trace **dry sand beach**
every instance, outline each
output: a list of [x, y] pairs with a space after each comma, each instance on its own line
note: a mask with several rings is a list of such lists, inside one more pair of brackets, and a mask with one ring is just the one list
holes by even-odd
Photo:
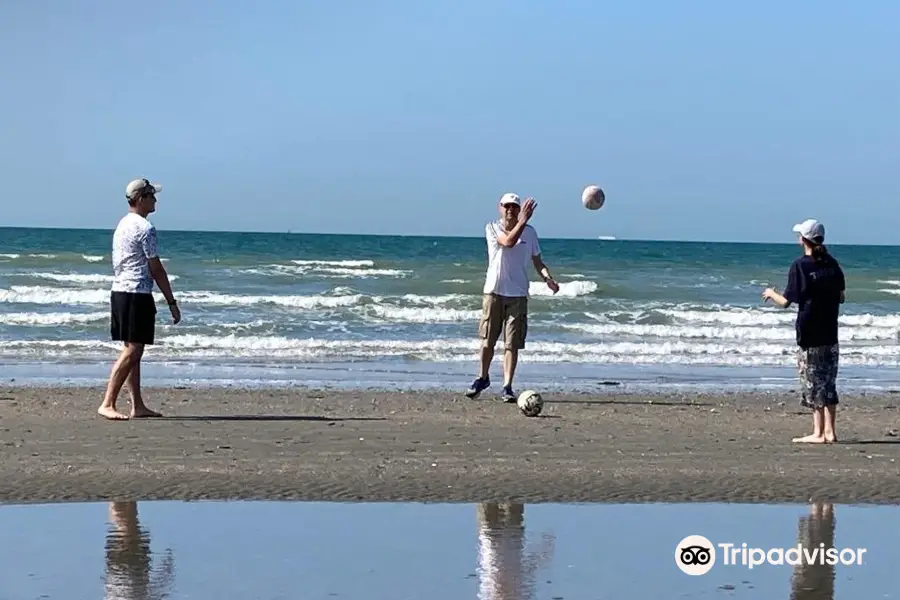
[[725, 396], [551, 395], [542, 417], [530, 419], [489, 396], [474, 402], [453, 394], [315, 391], [311, 390], [149, 389], [144, 392], [151, 406], [165, 412], [165, 419], [107, 422], [94, 414], [101, 392], [98, 388], [0, 388], [0, 502], [122, 499], [272, 499], [464, 502], [516, 499], [529, 502], [662, 502], [693, 501], [804, 502], [817, 498], [834, 502], [900, 502], [900, 395], [843, 397], [838, 419], [839, 444], [824, 446], [791, 445], [791, 437], [807, 433], [812, 419], [792, 395], [741, 394]]

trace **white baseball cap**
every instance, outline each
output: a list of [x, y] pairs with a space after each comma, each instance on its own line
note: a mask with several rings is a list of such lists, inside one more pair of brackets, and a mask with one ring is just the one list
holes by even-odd
[[126, 187], [125, 195], [127, 199], [132, 199], [139, 193], [149, 191], [147, 188], [152, 188], [154, 195], [162, 191], [162, 186], [157, 183], [151, 183], [147, 178], [141, 178], [130, 181]]
[[511, 193], [505, 193], [500, 200], [500, 205], [514, 204], [520, 207], [521, 203], [520, 198], [517, 194]]
[[820, 238], [824, 242], [825, 232], [825, 227], [815, 219], [808, 219], [800, 223], [795, 225], [792, 230], [804, 238], [810, 241], [816, 241], [816, 238]]

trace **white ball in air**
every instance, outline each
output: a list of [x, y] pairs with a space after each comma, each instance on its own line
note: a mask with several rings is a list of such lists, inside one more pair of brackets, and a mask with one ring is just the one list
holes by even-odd
[[590, 185], [583, 190], [582, 197], [582, 202], [584, 207], [590, 210], [598, 210], [605, 204], [605, 194], [601, 188], [594, 185]]

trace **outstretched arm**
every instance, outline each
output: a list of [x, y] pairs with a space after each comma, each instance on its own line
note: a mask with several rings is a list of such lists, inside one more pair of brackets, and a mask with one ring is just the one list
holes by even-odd
[[793, 263], [789, 271], [787, 285], [782, 295], [773, 287], [765, 289], [762, 294], [762, 299], [765, 301], [771, 300], [778, 306], [782, 308], [787, 308], [794, 303], [800, 303], [805, 289], [803, 275], [800, 268], [797, 263]]
[[762, 295], [763, 300], [771, 300], [777, 305], [782, 308], [786, 308], [790, 306], [791, 302], [773, 288], [767, 288]]

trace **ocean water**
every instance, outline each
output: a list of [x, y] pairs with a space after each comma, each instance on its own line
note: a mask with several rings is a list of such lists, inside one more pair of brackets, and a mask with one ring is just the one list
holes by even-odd
[[[486, 250], [483, 238], [462, 238], [194, 232], [162, 231], [159, 243], [183, 312], [183, 323], [172, 327], [160, 294], [158, 343], [147, 355], [146, 377], [152, 380], [208, 382], [216, 384], [466, 386], [474, 374]], [[519, 384], [589, 389], [613, 380], [623, 389], [645, 386], [795, 386], [793, 311], [762, 304], [759, 294], [765, 285], [784, 286], [788, 266], [800, 251], [796, 245], [735, 244], [543, 239], [543, 255], [562, 288], [555, 296], [533, 274], [528, 346], [520, 357]], [[108, 340], [108, 300], [111, 275], [109, 230], [0, 229], [0, 377], [19, 381], [97, 381], [103, 379], [118, 347]], [[900, 378], [900, 247], [833, 246], [847, 274], [848, 298], [841, 317], [842, 385], [869, 388], [892, 387]]]
[[[4, 568], [0, 584], [0, 600], [110, 598], [193, 600], [282, 600], [297, 598], [364, 600], [458, 600], [571, 600], [701, 598], [838, 600], [899, 598], [895, 565], [900, 556], [889, 523], [897, 519], [897, 507], [863, 507], [823, 504], [792, 506], [690, 504], [598, 505], [447, 504], [228, 502], [116, 502], [51, 505], [0, 506], [0, 559]], [[809, 553], [833, 549], [844, 552], [845, 564], [812, 559], [812, 564], [787, 563], [750, 565], [750, 561], [731, 561], [720, 543], [766, 551], [801, 547]], [[704, 535], [714, 546], [715, 560], [707, 574], [692, 576], [682, 572], [675, 560], [676, 550], [688, 535]]]

